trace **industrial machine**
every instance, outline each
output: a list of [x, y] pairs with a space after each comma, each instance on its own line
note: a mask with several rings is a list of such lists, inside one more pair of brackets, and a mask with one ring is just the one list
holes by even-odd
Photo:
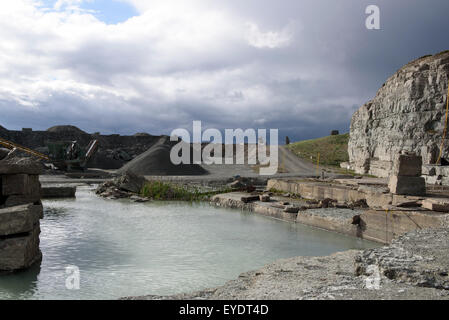
[[85, 149], [80, 147], [78, 141], [64, 142], [51, 142], [47, 144], [49, 151], [49, 156], [31, 149], [6, 140], [0, 137], [0, 145], [1, 145], [11, 150], [11, 153], [18, 151], [24, 152], [30, 155], [52, 164], [58, 169], [68, 171], [85, 171], [88, 162], [96, 152], [99, 144], [97, 140], [92, 140]]

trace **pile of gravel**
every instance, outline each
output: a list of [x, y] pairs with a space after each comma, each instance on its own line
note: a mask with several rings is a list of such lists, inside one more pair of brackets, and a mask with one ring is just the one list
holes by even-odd
[[83, 134], [87, 134], [87, 133], [76, 127], [71, 125], [61, 125], [57, 126], [54, 126], [48, 129], [47, 128], [47, 132], [60, 133], [66, 133]]
[[177, 143], [175, 142], [171, 142], [167, 136], [164, 136], [148, 150], [141, 154], [131, 161], [127, 163], [116, 172], [119, 174], [123, 174], [129, 172], [139, 175], [181, 176], [202, 175], [209, 173], [199, 165], [191, 164], [184, 164], [176, 165], [171, 162], [170, 155], [171, 148]]

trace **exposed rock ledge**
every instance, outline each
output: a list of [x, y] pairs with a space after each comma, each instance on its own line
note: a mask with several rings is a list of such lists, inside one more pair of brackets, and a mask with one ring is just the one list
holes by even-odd
[[[449, 249], [449, 229], [430, 229], [411, 232], [395, 240], [390, 246], [362, 251], [349, 251], [337, 253], [327, 257], [301, 257], [279, 260], [256, 271], [251, 271], [240, 275], [238, 279], [227, 282], [224, 286], [197, 292], [164, 297], [160, 296], [152, 296], [132, 297], [124, 299], [145, 299], [149, 300], [166, 299], [283, 299], [287, 300], [308, 299], [449, 299]], [[368, 270], [370, 265], [377, 267], [380, 272], [380, 286], [378, 290], [367, 288]]]
[[[358, 173], [368, 173], [380, 177], [388, 177], [391, 173], [393, 156], [402, 151], [410, 151], [422, 156], [424, 165], [436, 163], [443, 134], [445, 113], [449, 74], [449, 50], [436, 55], [423, 57], [408, 64], [402, 68], [386, 81], [373, 100], [369, 101], [354, 113], [351, 121], [350, 138], [348, 148], [351, 167]], [[443, 152], [443, 158], [449, 158], [449, 148], [446, 142]]]

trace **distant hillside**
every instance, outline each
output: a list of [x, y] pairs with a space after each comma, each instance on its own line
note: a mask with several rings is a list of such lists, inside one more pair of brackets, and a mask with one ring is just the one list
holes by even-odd
[[348, 149], [349, 133], [346, 134], [331, 136], [310, 140], [306, 140], [290, 144], [287, 147], [300, 158], [311, 162], [316, 163], [317, 159], [317, 154], [320, 153], [320, 164], [322, 165], [339, 166], [341, 162], [345, 162], [349, 161]]

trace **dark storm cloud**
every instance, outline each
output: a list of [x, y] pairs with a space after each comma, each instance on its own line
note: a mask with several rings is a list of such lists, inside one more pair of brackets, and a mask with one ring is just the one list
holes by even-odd
[[[2, 38], [0, 62], [0, 124], [11, 129], [26, 127], [45, 129], [56, 124], [74, 124], [89, 132], [132, 134], [141, 130], [155, 134], [168, 133], [178, 127], [190, 128], [193, 120], [203, 120], [203, 127], [232, 128], [279, 128], [281, 141], [286, 134], [293, 140], [312, 138], [328, 134], [333, 129], [348, 131], [351, 114], [362, 104], [372, 98], [385, 80], [404, 64], [423, 55], [436, 53], [448, 49], [449, 3], [445, 0], [421, 1], [417, 0], [275, 1], [210, 1], [196, 0], [170, 3], [158, 1], [149, 2], [130, 0], [140, 11], [139, 15], [119, 25], [106, 25], [90, 15], [61, 12], [50, 14], [31, 9], [29, 2], [22, 0], [23, 5], [9, 5], [0, 20], [0, 34]], [[372, 4], [379, 5], [381, 12], [381, 31], [366, 30], [365, 25], [365, 8]], [[20, 26], [12, 22], [18, 19], [23, 22]]]

